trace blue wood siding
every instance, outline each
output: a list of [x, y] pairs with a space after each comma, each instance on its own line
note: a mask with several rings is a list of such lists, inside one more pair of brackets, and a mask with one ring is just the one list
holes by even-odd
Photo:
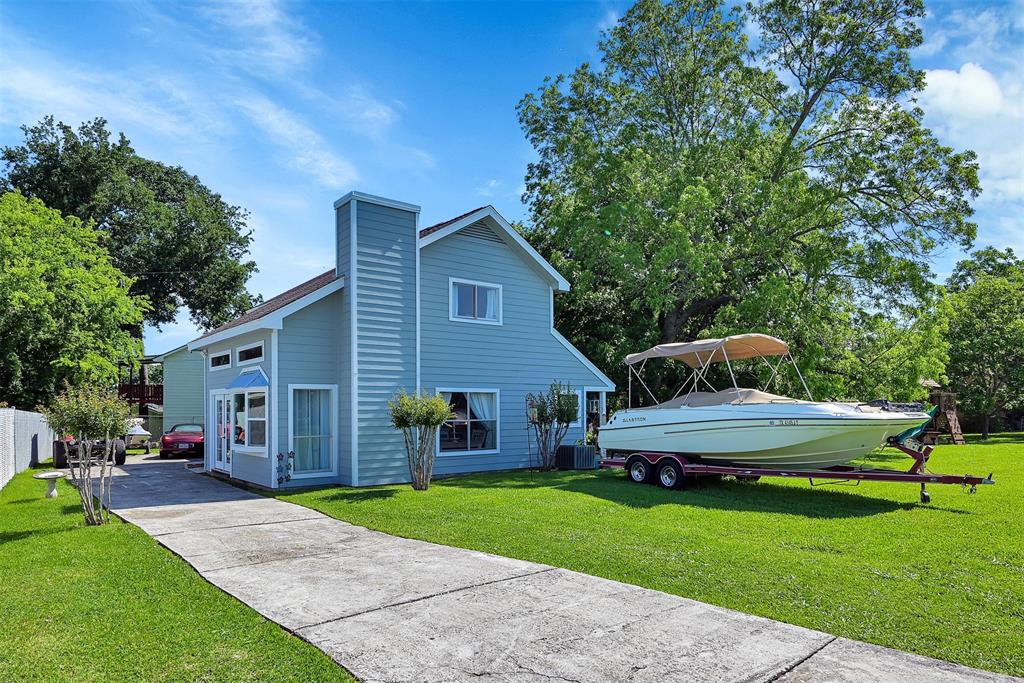
[[[342, 289], [285, 318], [283, 329], [278, 332], [278, 356], [276, 384], [279, 392], [277, 411], [278, 431], [276, 452], [288, 453], [289, 426], [289, 384], [337, 384], [339, 398], [348, 391], [348, 383], [342, 380], [341, 369], [342, 359], [347, 359], [349, 346], [347, 337], [342, 337], [340, 332], [341, 320], [346, 304], [346, 290]], [[339, 478], [327, 477], [322, 479], [297, 478], [284, 485], [306, 486], [327, 481], [350, 482], [348, 427], [349, 417], [346, 399], [344, 413], [341, 406], [336, 406], [335, 422], [343, 430], [343, 434], [334, 434], [334, 456], [341, 467]]]
[[[550, 284], [539, 272], [501, 240], [477, 227], [470, 231], [461, 231], [421, 249], [421, 383], [431, 393], [438, 387], [499, 389], [499, 454], [450, 456], [439, 452], [434, 471], [440, 474], [526, 467], [531, 465], [527, 443], [525, 398], [528, 393], [544, 391], [555, 379], [579, 389], [602, 387], [605, 383], [551, 335]], [[502, 286], [502, 325], [486, 325], [449, 320], [449, 277], [492, 283]], [[571, 428], [563, 442], [570, 444], [583, 437], [583, 425]]]
[[416, 291], [416, 217], [414, 213], [357, 200], [357, 265], [355, 291], [357, 310], [357, 427], [358, 483], [362, 485], [409, 480], [402, 435], [390, 425], [387, 403], [399, 389], [414, 390], [416, 383]]
[[166, 355], [163, 364], [164, 410], [164, 429], [166, 430], [176, 424], [194, 422], [206, 424], [206, 414], [204, 394], [204, 357], [198, 352], [189, 352], [186, 347], [175, 352]]

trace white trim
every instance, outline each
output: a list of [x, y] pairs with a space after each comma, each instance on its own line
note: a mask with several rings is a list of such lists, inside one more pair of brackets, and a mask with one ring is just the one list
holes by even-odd
[[490, 393], [495, 395], [495, 448], [484, 450], [477, 449], [462, 451], [440, 451], [440, 429], [435, 438], [435, 444], [437, 457], [489, 455], [499, 454], [501, 450], [501, 414], [500, 389], [495, 388], [443, 387], [435, 387], [435, 395], [439, 395], [444, 392], [455, 393]]
[[615, 391], [615, 384], [603, 373], [581, 352], [568, 340], [555, 329], [554, 324], [554, 291], [552, 287], [550, 290], [550, 331], [552, 335], [560, 343], [571, 353], [588, 369], [599, 379], [605, 382], [605, 390], [610, 391]]
[[[227, 349], [223, 351], [211, 352], [207, 357], [207, 367], [210, 372], [218, 371], [233, 368], [233, 358], [232, 349]], [[222, 365], [215, 367], [212, 364], [213, 359], [222, 356], [227, 354], [228, 358], [228, 362], [226, 365]]]
[[294, 452], [293, 416], [294, 404], [293, 395], [295, 390], [328, 390], [330, 394], [331, 436], [331, 446], [330, 450], [331, 466], [330, 470], [303, 473], [299, 473], [293, 470], [291, 479], [319, 478], [331, 476], [337, 476], [339, 464], [338, 431], [338, 411], [337, 396], [338, 386], [334, 384], [288, 384], [288, 452]]
[[604, 423], [604, 411], [606, 403], [605, 398], [608, 391], [606, 387], [596, 386], [585, 386], [583, 389], [583, 401], [584, 403], [581, 415], [583, 420], [584, 436], [586, 433], [586, 418], [587, 414], [586, 397], [586, 393], [594, 393], [598, 394], [599, 427]]
[[574, 422], [569, 423], [569, 427], [576, 427], [585, 426], [585, 398], [586, 388], [574, 389], [575, 392], [578, 398], [578, 406], [577, 417]]
[[419, 226], [419, 215], [417, 212], [414, 216], [415, 268], [415, 378], [415, 393], [420, 393], [421, 389], [421, 343], [420, 339], [421, 315], [420, 265]]
[[[207, 421], [204, 427], [204, 471], [209, 472], [212, 468], [212, 461], [209, 449], [206, 447], [209, 442], [205, 433], [209, 430], [209, 426], [213, 421]], [[207, 383], [208, 377], [208, 372], [205, 368], [207, 354], [205, 350], [199, 352], [203, 358], [204, 363], [203, 382], [203, 394], [204, 396], [208, 395], [208, 387]]]
[[[275, 447], [268, 451], [268, 455], [277, 449], [279, 442], [277, 433], [279, 425], [278, 396], [279, 379], [278, 368], [278, 330], [271, 330], [271, 362], [270, 399], [273, 418], [268, 425], [268, 446], [272, 443]], [[276, 457], [270, 457], [270, 467], [271, 471], [270, 484], [272, 489], [278, 488], [279, 484], [277, 480]]]
[[506, 243], [510, 242], [516, 246], [549, 276], [560, 291], [569, 291], [571, 284], [545, 259], [491, 206], [487, 206], [480, 209], [451, 224], [419, 239], [421, 246], [428, 246], [484, 218], [491, 218], [504, 234]]
[[351, 194], [350, 206], [349, 247], [349, 269], [351, 285], [350, 298], [350, 352], [351, 356], [350, 379], [351, 402], [350, 409], [350, 464], [351, 486], [359, 486], [358, 459], [358, 409], [359, 405], [358, 349], [358, 303], [357, 299], [358, 283], [357, 243], [358, 233], [357, 198], [355, 194]]
[[334, 209], [336, 210], [348, 202], [360, 201], [381, 206], [412, 212], [418, 214], [420, 213], [421, 207], [417, 205], [409, 203], [357, 191], [351, 191], [334, 202]]
[[[450, 276], [448, 279], [448, 298], [449, 320], [454, 322], [491, 325], [501, 326], [503, 323], [503, 285]], [[464, 284], [475, 286], [485, 287], [498, 290], [498, 315], [497, 320], [493, 320], [484, 318], [474, 318], [462, 317], [455, 314], [454, 306], [455, 302], [453, 293], [455, 284]]]
[[[249, 365], [262, 363], [265, 359], [265, 355], [264, 340], [259, 340], [261, 341], [237, 347], [234, 350], [236, 362], [236, 367], [243, 367]], [[252, 348], [260, 347], [260, 357], [243, 361], [240, 358], [241, 352]], [[276, 334], [277, 330], [273, 329], [271, 334]]]
[[[216, 449], [220, 449], [220, 441], [219, 434], [215, 431], [219, 426], [216, 420], [216, 405], [217, 399], [223, 398], [233, 403], [233, 399], [229, 399], [233, 393], [223, 389], [213, 389], [208, 392], [209, 401], [208, 406], [209, 411], [208, 420], [208, 424], [214, 426], [214, 434], [216, 442]], [[233, 464], [229, 457], [226, 460], [226, 468], [217, 467], [215, 457], [211, 457], [209, 471], [215, 471], [224, 473], [231, 477]], [[204, 435], [204, 454], [211, 451], [207, 447], [206, 439]], [[233, 437], [229, 435], [228, 440], [233, 442]], [[229, 449], [233, 452], [233, 447]], [[233, 418], [230, 423], [233, 424]]]
[[346, 278], [340, 274], [332, 281], [320, 288], [285, 306], [264, 316], [221, 332], [198, 338], [188, 343], [189, 351], [205, 348], [209, 346], [253, 331], [269, 329], [282, 329], [284, 318], [316, 302], [346, 286]]
[[[232, 395], [232, 410], [234, 410], [234, 395], [244, 394], [245, 416], [246, 414], [245, 437], [247, 443], [249, 439], [249, 431], [248, 398], [249, 394], [258, 393], [264, 394], [265, 400], [264, 406], [266, 415], [263, 419], [265, 423], [265, 444], [261, 446], [233, 444], [232, 452], [240, 452], [246, 455], [257, 457], [269, 458], [269, 449], [271, 441], [270, 426], [271, 419], [270, 410], [270, 386], [241, 389], [225, 390], [225, 393]], [[232, 414], [233, 421], [236, 416]], [[258, 420], [262, 418], [252, 418]]]

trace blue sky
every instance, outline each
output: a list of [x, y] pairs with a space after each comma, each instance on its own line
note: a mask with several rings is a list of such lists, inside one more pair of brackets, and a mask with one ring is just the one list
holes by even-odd
[[[49, 2], [0, 1], [0, 145], [20, 142], [19, 126], [51, 113], [70, 124], [99, 115], [127, 134], [142, 155], [188, 168], [228, 201], [250, 209], [259, 271], [249, 288], [268, 297], [334, 265], [332, 201], [351, 188], [421, 204], [423, 226], [489, 202], [511, 220], [526, 217], [520, 201], [525, 166], [534, 156], [517, 123], [514, 105], [545, 78], [595, 59], [597, 37], [630, 5], [624, 2], [548, 2], [316, 3], [263, 1], [251, 3]], [[916, 65], [927, 70], [928, 87], [920, 99], [929, 123], [946, 144], [979, 152], [985, 191], [977, 203], [978, 244], [1024, 248], [1024, 3], [929, 3], [924, 45], [913, 53]], [[163, 352], [196, 336], [184, 313], [177, 323], [146, 332], [146, 352]], [[938, 274], [947, 274], [959, 254], [950, 251], [933, 264]]]

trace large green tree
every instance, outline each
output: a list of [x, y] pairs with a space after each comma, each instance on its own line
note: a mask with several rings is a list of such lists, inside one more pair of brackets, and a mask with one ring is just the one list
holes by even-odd
[[[918, 22], [925, 12], [921, 0], [827, 0], [811, 3], [771, 0], [729, 10], [714, 0], [640, 0], [600, 41], [601, 63], [550, 79], [519, 103], [520, 121], [539, 158], [527, 168], [526, 195], [532, 214], [527, 236], [573, 281], [574, 291], [559, 298], [558, 326], [623, 384], [623, 355], [652, 344], [741, 331], [761, 331], [784, 337], [795, 345], [818, 393], [835, 396], [863, 393], [908, 396], [919, 391], [916, 374], [940, 375], [945, 357], [937, 292], [927, 262], [938, 244], [968, 246], [975, 235], [970, 200], [980, 191], [974, 154], [944, 147], [924, 125], [913, 99], [923, 86], [923, 74], [911, 67], [909, 51], [922, 42]], [[876, 370], [885, 359], [906, 359], [898, 378], [886, 380]], [[674, 380], [672, 368], [652, 367], [657, 387]], [[760, 45], [752, 51], [744, 29], [756, 26]]]
[[1024, 272], [1024, 261], [1016, 256], [1012, 248], [1001, 250], [991, 246], [975, 250], [969, 257], [958, 262], [947, 281], [947, 289], [951, 292], [960, 292], [966, 289], [976, 282], [978, 278], [986, 275], [993, 277], [1007, 277]]
[[182, 168], [139, 157], [123, 133], [113, 139], [101, 117], [81, 125], [77, 130], [48, 116], [34, 126], [23, 126], [24, 143], [4, 148], [0, 154], [6, 168], [0, 179], [0, 189], [17, 189], [67, 216], [75, 216], [98, 230], [118, 269], [133, 276], [132, 294], [147, 296], [151, 304], [145, 320], [155, 326], [172, 321], [181, 307], [187, 307], [195, 324], [207, 329], [232, 319], [255, 303], [244, 287], [256, 264], [246, 259], [252, 236], [246, 226], [247, 214], [241, 207], [231, 205]]
[[119, 364], [134, 364], [141, 354], [141, 343], [127, 330], [142, 323], [146, 300], [129, 295], [132, 280], [115, 268], [107, 251], [100, 245], [96, 232], [71, 215], [65, 218], [36, 199], [28, 199], [15, 191], [0, 196], [0, 401], [25, 408], [48, 403], [66, 382], [75, 385], [88, 382], [109, 384], [117, 380]]
[[976, 251], [973, 256], [958, 263], [949, 280], [952, 313], [949, 327], [950, 357], [947, 371], [951, 386], [958, 392], [958, 401], [965, 412], [982, 417], [982, 436], [988, 438], [992, 419], [1004, 411], [1024, 408], [1024, 262], [1016, 258], [1011, 250], [1000, 251], [990, 247]]

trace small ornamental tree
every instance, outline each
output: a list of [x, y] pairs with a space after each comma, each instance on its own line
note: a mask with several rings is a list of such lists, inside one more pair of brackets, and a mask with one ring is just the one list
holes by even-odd
[[[116, 393], [111, 389], [96, 386], [83, 385], [75, 388], [70, 387], [53, 399], [51, 406], [39, 408], [45, 414], [52, 429], [59, 434], [72, 434], [78, 442], [77, 458], [68, 458], [68, 463], [81, 499], [87, 525], [100, 525], [109, 522], [110, 492], [114, 439], [126, 433], [131, 412], [128, 404], [117, 397]], [[94, 492], [93, 469], [94, 464], [99, 464], [98, 487]], [[94, 456], [94, 447], [99, 439], [104, 439], [99, 457]], [[95, 507], [98, 499], [100, 508]]]
[[402, 390], [388, 403], [392, 425], [403, 433], [412, 486], [414, 490], [426, 490], [429, 486], [436, 454], [436, 437], [438, 428], [454, 415], [448, 403], [442, 396], [423, 393], [411, 395]]
[[533, 432], [542, 470], [551, 470], [555, 468], [555, 455], [571, 423], [578, 419], [580, 410], [578, 394], [559, 382], [553, 382], [546, 393], [527, 394], [527, 419], [529, 427]]

